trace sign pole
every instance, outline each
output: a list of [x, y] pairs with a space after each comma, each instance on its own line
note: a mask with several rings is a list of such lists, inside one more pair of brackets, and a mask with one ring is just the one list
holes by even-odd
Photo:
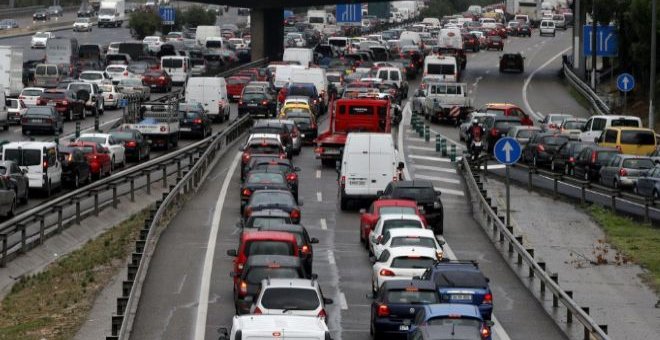
[[648, 120], [650, 129], [654, 129], [655, 121], [655, 87], [656, 77], [656, 44], [657, 6], [656, 4], [657, 0], [652, 0], [652, 8], [651, 13], [652, 17], [651, 38], [651, 48], [650, 81], [649, 103], [649, 107]]
[[505, 184], [506, 190], [506, 226], [509, 227], [511, 226], [510, 213], [510, 169], [509, 171], [510, 166], [507, 164], [506, 166], [505, 164], [506, 178]]

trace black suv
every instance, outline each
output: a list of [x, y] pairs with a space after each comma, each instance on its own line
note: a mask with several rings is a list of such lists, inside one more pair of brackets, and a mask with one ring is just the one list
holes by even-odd
[[500, 57], [499, 70], [500, 73], [507, 71], [516, 71], [520, 73], [524, 73], [524, 57], [519, 53], [505, 53]]
[[440, 197], [440, 192], [435, 190], [431, 181], [425, 180], [415, 180], [411, 181], [396, 181], [390, 182], [382, 193], [379, 193], [380, 198], [403, 199], [415, 200], [423, 213], [429, 225], [433, 230], [435, 234], [443, 234], [443, 206]]

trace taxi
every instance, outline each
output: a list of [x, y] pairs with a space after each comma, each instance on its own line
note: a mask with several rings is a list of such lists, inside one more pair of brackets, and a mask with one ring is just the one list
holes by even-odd
[[316, 118], [316, 116], [314, 112], [311, 108], [309, 104], [302, 102], [286, 102], [286, 100], [284, 104], [280, 110], [278, 118], [283, 119], [287, 118], [288, 113], [293, 112], [308, 112]]

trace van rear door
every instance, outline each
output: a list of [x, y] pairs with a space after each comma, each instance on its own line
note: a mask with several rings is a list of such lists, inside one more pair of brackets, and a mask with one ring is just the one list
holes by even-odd
[[27, 170], [27, 175], [29, 184], [29, 188], [43, 188], [43, 178], [44, 170], [43, 168], [47, 159], [44, 159], [45, 155], [42, 156], [42, 151], [38, 149], [8, 148], [6, 146], [3, 151], [3, 160], [10, 160], [16, 162], [22, 170]]
[[350, 144], [350, 148], [346, 148], [346, 162], [342, 165], [346, 167], [345, 177], [345, 191], [347, 195], [368, 195], [370, 192], [370, 170], [370, 147], [368, 138], [350, 138], [353, 140]]
[[387, 142], [387, 138], [372, 135], [369, 139], [370, 143], [369, 164], [370, 171], [369, 190], [369, 194], [374, 195], [379, 191], [384, 190], [389, 183], [394, 179], [395, 175], [394, 171], [395, 167], [393, 144]]

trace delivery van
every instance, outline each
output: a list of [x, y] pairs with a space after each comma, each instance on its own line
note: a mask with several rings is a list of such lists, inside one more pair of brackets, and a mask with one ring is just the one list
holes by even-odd
[[216, 122], [223, 122], [229, 120], [230, 114], [230, 109], [225, 78], [221, 77], [191, 77], [188, 81], [185, 90], [185, 98], [186, 102], [191, 103], [196, 102], [201, 104], [209, 118]]

